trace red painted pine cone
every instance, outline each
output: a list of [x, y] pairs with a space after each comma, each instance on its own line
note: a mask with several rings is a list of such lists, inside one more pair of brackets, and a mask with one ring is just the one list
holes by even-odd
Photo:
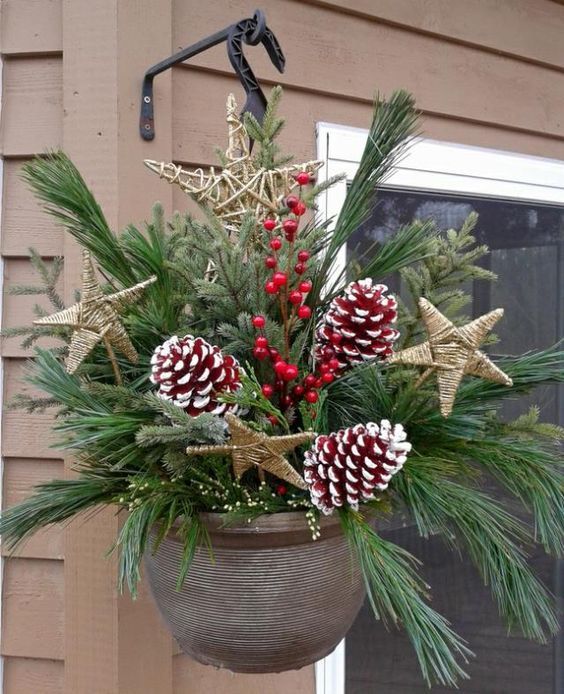
[[304, 477], [309, 489], [313, 504], [325, 514], [331, 514], [333, 509], [347, 504], [356, 510], [360, 503], [375, 499], [375, 493], [386, 489], [392, 476], [401, 469], [411, 448], [411, 444], [406, 441], [406, 434], [401, 424], [391, 425], [388, 420], [382, 420], [379, 426], [375, 423], [359, 424], [353, 427], [317, 437], [310, 450], [304, 454]]
[[227, 412], [237, 413], [238, 406], [219, 402], [217, 398], [218, 394], [234, 392], [241, 387], [240, 379], [241, 371], [238, 361], [230, 355], [224, 355], [219, 347], [210, 344], [202, 338], [189, 335], [182, 338], [174, 336], [155, 349], [151, 362], [152, 368], [151, 381], [158, 386], [158, 396], [186, 410], [189, 415], [196, 416], [204, 412], [210, 412], [221, 415]]
[[348, 285], [342, 294], [332, 300], [316, 331], [316, 359], [322, 362], [334, 357], [338, 358], [341, 372], [354, 365], [377, 359], [384, 359], [392, 353], [394, 341], [398, 338], [399, 332], [391, 326], [397, 321], [397, 301], [393, 296], [388, 294], [386, 284], [373, 284], [372, 279], [368, 278]]

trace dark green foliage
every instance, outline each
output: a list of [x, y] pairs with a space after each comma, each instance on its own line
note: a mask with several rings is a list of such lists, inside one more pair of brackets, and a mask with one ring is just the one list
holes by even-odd
[[245, 374], [242, 378], [242, 388], [235, 393], [223, 396], [222, 401], [230, 403], [235, 403], [241, 408], [245, 410], [252, 410], [264, 416], [272, 415], [277, 418], [280, 427], [288, 433], [290, 430], [289, 423], [284, 415], [269, 399], [265, 398], [261, 391], [260, 383], [249, 364], [247, 365]]
[[[261, 393], [261, 384], [274, 381], [270, 362], [255, 360], [253, 315], [264, 315], [267, 341], [305, 374], [311, 372], [315, 325], [326, 305], [346, 280], [400, 273], [404, 290], [401, 315], [402, 347], [424, 339], [416, 301], [425, 296], [456, 323], [464, 322], [470, 282], [496, 279], [477, 264], [488, 249], [476, 245], [472, 233], [477, 219], [470, 217], [461, 229], [439, 234], [432, 222], [414, 220], [382, 245], [375, 246], [337, 277], [329, 269], [355, 230], [369, 215], [376, 190], [405, 151], [416, 130], [417, 115], [411, 96], [398, 91], [387, 101], [378, 99], [364, 155], [332, 232], [327, 221], [312, 220], [301, 229], [293, 252], [308, 250], [308, 275], [314, 286], [306, 301], [313, 310], [311, 320], [283, 320], [283, 305], [264, 292], [268, 242], [258, 221], [249, 213], [234, 236], [208, 210], [205, 222], [177, 214], [168, 224], [159, 205], [142, 230], [130, 225], [114, 236], [83, 178], [65, 154], [58, 152], [26, 164], [24, 176], [45, 207], [83, 247], [89, 249], [107, 281], [108, 292], [157, 276], [138, 304], [127, 308], [123, 320], [141, 359], [134, 365], [117, 355], [124, 384], [116, 386], [104, 347], [98, 346], [72, 377], [62, 363], [71, 331], [66, 328], [47, 326], [16, 328], [4, 334], [22, 337], [27, 348], [46, 335], [63, 340], [59, 347], [38, 350], [27, 380], [45, 394], [41, 398], [19, 395], [14, 404], [30, 412], [55, 407], [57, 446], [76, 454], [78, 478], [41, 484], [32, 497], [1, 515], [0, 532], [10, 549], [37, 529], [109, 503], [128, 513], [116, 544], [120, 552], [120, 585], [135, 593], [143, 553], [154, 550], [173, 527], [185, 544], [178, 585], [183, 583], [197, 548], [210, 542], [197, 514], [202, 511], [224, 513], [226, 522], [245, 521], [265, 513], [302, 509], [313, 527], [319, 522], [307, 493], [294, 488], [277, 495], [274, 477], [261, 484], [256, 470], [249, 470], [240, 481], [233, 478], [228, 455], [186, 456], [188, 445], [224, 443], [227, 435], [223, 419], [208, 413], [193, 419], [175, 405], [157, 397], [149, 379], [151, 355], [155, 347], [173, 334], [202, 336], [237, 357], [246, 370], [240, 391], [223, 399], [244, 409], [247, 425], [272, 434], [311, 428], [321, 433], [384, 418], [404, 424], [414, 448], [403, 470], [367, 511], [381, 514], [398, 506], [407, 510], [423, 538], [435, 533], [471, 559], [490, 588], [508, 625], [541, 642], [556, 628], [549, 596], [527, 567], [527, 551], [536, 540], [557, 557], [564, 552], [564, 501], [559, 428], [539, 422], [537, 410], [508, 423], [496, 413], [505, 399], [518, 397], [540, 385], [564, 381], [564, 355], [559, 346], [499, 360], [499, 366], [514, 380], [511, 388], [473, 377], [462, 381], [450, 418], [440, 416], [433, 377], [416, 389], [417, 369], [380, 364], [355, 367], [321, 390], [316, 408], [303, 402], [284, 411]], [[456, 659], [466, 659], [471, 653], [442, 617], [429, 607], [427, 589], [419, 577], [416, 558], [378, 536], [361, 515], [348, 509], [341, 514], [343, 528], [360, 562], [372, 605], [379, 618], [407, 629], [427, 681], [453, 685], [464, 673]], [[245, 124], [256, 142], [254, 154], [257, 166], [271, 169], [284, 162], [275, 139], [283, 124], [275, 113], [281, 90], [274, 90], [262, 126], [247, 114]], [[36, 317], [64, 308], [57, 289], [63, 261], [44, 262], [33, 250], [30, 255], [41, 285], [16, 288], [15, 293], [45, 296], [51, 306], [36, 305]], [[534, 518], [534, 533], [479, 488], [491, 476]], [[278, 255], [279, 267], [292, 266], [295, 261], [285, 246]], [[314, 188], [305, 201], [332, 183], [333, 179]]]
[[117, 495], [125, 486], [123, 476], [114, 474], [110, 477], [95, 474], [85, 470], [80, 478], [71, 480], [55, 480], [38, 485], [33, 496], [22, 503], [3, 512], [0, 524], [0, 529], [5, 546], [10, 550], [15, 548], [19, 543], [25, 540], [40, 528], [72, 519], [75, 515], [99, 505], [117, 502]]
[[[314, 292], [316, 299], [320, 297], [323, 289], [324, 296], [332, 296], [338, 288], [340, 277], [326, 287], [327, 279], [340, 251], [354, 232], [368, 217], [373, 206], [375, 189], [382, 183], [405, 152], [411, 137], [416, 133], [417, 117], [413, 98], [405, 92], [399, 91], [392, 94], [388, 102], [377, 98], [375, 102], [373, 117], [366, 144], [358, 169], [350, 186], [344, 203], [334, 227], [326, 242], [324, 256], [316, 281]], [[418, 224], [413, 239], [413, 230], [407, 234], [415, 243], [412, 251], [405, 254], [403, 260], [391, 264], [388, 256], [388, 263], [396, 271], [404, 263], [414, 262], [429, 252], [421, 228]], [[390, 242], [403, 252], [405, 251], [401, 240]], [[379, 271], [378, 262], [373, 260], [373, 271]], [[378, 255], [385, 253], [384, 249], [379, 249]]]
[[89, 249], [97, 259], [103, 269], [125, 287], [137, 282], [132, 270], [106, 220], [102, 210], [76, 167], [63, 152], [52, 152], [41, 158], [34, 159], [23, 167], [23, 178], [43, 204], [46, 211], [65, 227], [83, 248]]
[[403, 330], [401, 346], [406, 348], [423, 336], [423, 328], [417, 302], [420, 297], [426, 298], [438, 308], [445, 315], [461, 325], [468, 317], [460, 312], [471, 302], [471, 296], [467, 293], [471, 282], [478, 280], [491, 281], [497, 279], [494, 273], [475, 264], [489, 252], [485, 245], [477, 245], [472, 232], [477, 222], [477, 214], [471, 213], [459, 231], [450, 228], [444, 235], [438, 235], [433, 222], [427, 222], [427, 230], [430, 240], [429, 254], [414, 264], [407, 264], [400, 269], [401, 278], [409, 293], [409, 302], [403, 302], [400, 324]]
[[501, 613], [510, 628], [517, 627], [528, 637], [546, 643], [545, 629], [552, 634], [558, 629], [549, 595], [528, 568], [522, 545], [530, 539], [525, 527], [498, 504], [476, 488], [462, 485], [444, 476], [449, 462], [430, 458], [416, 458], [407, 465], [404, 473], [395, 480], [395, 487], [424, 537], [438, 533], [469, 556], [479, 571], [486, 585], [490, 586]]
[[468, 459], [478, 464], [490, 473], [532, 513], [535, 525], [535, 539], [544, 545], [546, 551], [557, 556], [564, 556], [564, 487], [559, 447], [557, 442], [538, 440], [534, 435], [526, 438], [512, 435], [511, 424], [493, 426], [487, 430], [485, 438], [466, 442], [465, 453]]
[[405, 550], [381, 538], [361, 516], [351, 511], [341, 512], [341, 519], [344, 531], [359, 560], [365, 581], [368, 597], [376, 617], [386, 623], [390, 622], [396, 626], [405, 628], [415, 650], [424, 678], [428, 684], [435, 682], [451, 686], [455, 685], [458, 678], [468, 677], [455, 659], [455, 654], [465, 660], [473, 654], [452, 630], [444, 618], [431, 608], [426, 602], [427, 588], [417, 573], [418, 561]]
[[275, 86], [271, 92], [263, 120], [261, 125], [249, 111], [244, 114], [244, 124], [250, 137], [258, 144], [255, 156], [255, 162], [258, 168], [272, 169], [286, 164], [292, 160], [292, 156], [280, 154], [280, 150], [276, 139], [283, 127], [285, 121], [277, 115], [278, 108], [282, 94], [281, 86]]
[[[51, 309], [57, 311], [64, 308], [64, 304], [58, 292], [57, 288], [63, 269], [63, 258], [57, 257], [50, 262], [41, 258], [35, 249], [29, 248], [30, 261], [38, 276], [41, 284], [35, 285], [22, 285], [10, 287], [10, 295], [21, 295], [45, 296], [49, 302]], [[5, 329], [1, 331], [3, 336], [9, 338], [20, 337], [24, 338], [21, 344], [24, 349], [28, 349], [35, 345], [41, 337], [57, 337], [64, 340], [71, 334], [66, 326], [40, 326], [32, 325]], [[34, 318], [40, 318], [50, 313], [42, 306], [35, 304], [33, 311]]]

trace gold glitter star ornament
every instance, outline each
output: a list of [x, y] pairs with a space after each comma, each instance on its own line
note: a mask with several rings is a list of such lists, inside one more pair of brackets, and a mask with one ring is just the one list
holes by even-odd
[[226, 454], [231, 454], [235, 476], [238, 480], [249, 468], [257, 467], [262, 478], [265, 471], [301, 489], [306, 489], [305, 481], [286, 459], [283, 454], [292, 450], [298, 446], [311, 441], [315, 436], [314, 432], [305, 432], [283, 436], [271, 436], [247, 427], [239, 418], [232, 414], [227, 414], [225, 418], [230, 430], [231, 438], [229, 444], [214, 446], [191, 446], [186, 449], [187, 455]]
[[206, 173], [202, 168], [191, 171], [187, 170], [176, 164], [146, 160], [144, 165], [167, 181], [179, 185], [181, 189], [199, 203], [208, 205], [220, 219], [224, 221], [228, 227], [236, 229], [248, 212], [252, 211], [259, 222], [269, 217], [275, 217], [279, 209], [284, 207], [284, 199], [291, 191], [299, 186], [295, 178], [298, 173], [305, 172], [314, 178], [317, 171], [323, 164], [320, 160], [271, 169], [259, 168], [251, 157], [248, 146], [248, 134], [239, 117], [234, 96], [230, 94], [227, 101], [228, 147], [225, 153], [226, 166], [217, 173], [212, 166]]
[[429, 338], [427, 342], [395, 353], [388, 359], [388, 363], [395, 363], [428, 367], [417, 383], [419, 384], [435, 371], [437, 376], [441, 414], [446, 417], [451, 413], [458, 387], [464, 375], [473, 375], [508, 386], [512, 385], [512, 380], [502, 371], [482, 352], [478, 348], [493, 327], [503, 315], [503, 309], [497, 309], [488, 313], [461, 327], [457, 327], [426, 299], [420, 298], [419, 305], [421, 315]]
[[106, 347], [118, 381], [120, 380], [113, 351], [114, 347], [125, 355], [131, 362], [136, 363], [138, 359], [137, 353], [121, 321], [119, 314], [121, 310], [138, 299], [146, 287], [156, 281], [155, 276], [130, 288], [111, 294], [104, 294], [96, 278], [90, 253], [84, 249], [82, 259], [82, 281], [81, 300], [72, 306], [54, 314], [34, 321], [36, 325], [58, 325], [71, 326], [73, 329], [66, 366], [67, 372], [72, 374], [97, 344], [102, 340]]

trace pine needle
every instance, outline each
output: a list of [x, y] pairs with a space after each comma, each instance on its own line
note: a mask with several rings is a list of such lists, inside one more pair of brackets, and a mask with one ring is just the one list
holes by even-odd
[[466, 662], [473, 653], [465, 646], [463, 641], [450, 627], [447, 621], [425, 602], [426, 588], [418, 574], [418, 561], [402, 548], [379, 537], [359, 514], [349, 511], [341, 512], [341, 520], [344, 531], [359, 560], [367, 589], [368, 597], [376, 617], [404, 628], [415, 650], [424, 679], [430, 685], [434, 682], [453, 687], [459, 678], [468, 677], [456, 660], [459, 656]]
[[394, 489], [398, 491], [423, 536], [439, 533], [448, 541], [461, 546], [480, 572], [485, 584], [490, 586], [501, 613], [510, 628], [519, 627], [527, 637], [546, 644], [546, 632], [554, 634], [558, 627], [549, 595], [527, 566], [522, 545], [531, 539], [526, 528], [500, 505], [475, 488], [464, 486], [443, 476], [439, 460], [416, 457], [405, 466], [403, 473], [394, 480]]

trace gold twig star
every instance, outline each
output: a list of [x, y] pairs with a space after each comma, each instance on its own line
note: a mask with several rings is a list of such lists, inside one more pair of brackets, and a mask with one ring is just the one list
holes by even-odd
[[437, 376], [441, 414], [446, 418], [452, 411], [455, 396], [463, 375], [468, 374], [506, 385], [511, 386], [513, 381], [482, 352], [477, 349], [496, 323], [503, 315], [503, 309], [497, 309], [482, 316], [462, 327], [458, 328], [426, 299], [420, 298], [419, 307], [428, 336], [428, 341], [395, 353], [388, 361], [392, 363], [408, 364], [428, 367], [416, 384], [422, 383], [431, 373], [436, 372]]
[[232, 463], [235, 476], [238, 480], [248, 469], [256, 466], [261, 474], [265, 471], [301, 489], [305, 489], [306, 485], [304, 480], [285, 458], [283, 454], [292, 450], [296, 447], [312, 440], [315, 435], [312, 431], [282, 436], [269, 436], [262, 432], [255, 431], [244, 424], [239, 418], [232, 414], [227, 414], [225, 418], [229, 426], [231, 435], [230, 443], [225, 445], [191, 446], [186, 449], [187, 455], [228, 454], [232, 456]]
[[72, 306], [54, 314], [34, 321], [36, 325], [60, 325], [71, 326], [73, 329], [66, 366], [67, 372], [73, 373], [99, 341], [104, 341], [118, 381], [122, 382], [113, 350], [113, 346], [135, 364], [138, 359], [138, 355], [119, 317], [119, 311], [138, 299], [146, 287], [156, 281], [155, 276], [130, 288], [109, 295], [104, 294], [96, 278], [90, 254], [86, 249], [83, 254], [81, 301]]
[[145, 160], [145, 165], [170, 183], [176, 183], [185, 192], [199, 203], [209, 205], [217, 216], [230, 227], [235, 228], [240, 224], [245, 214], [252, 211], [259, 222], [268, 217], [276, 217], [277, 212], [284, 206], [283, 200], [298, 184], [294, 178], [296, 174], [302, 171], [313, 174], [324, 164], [320, 161], [313, 161], [269, 170], [257, 167], [250, 155], [247, 142], [248, 134], [237, 113], [237, 106], [234, 96], [230, 93], [227, 103], [227, 116], [229, 143], [225, 155], [226, 164], [222, 171], [218, 172], [212, 166], [207, 173], [201, 168], [189, 172], [177, 164]]

